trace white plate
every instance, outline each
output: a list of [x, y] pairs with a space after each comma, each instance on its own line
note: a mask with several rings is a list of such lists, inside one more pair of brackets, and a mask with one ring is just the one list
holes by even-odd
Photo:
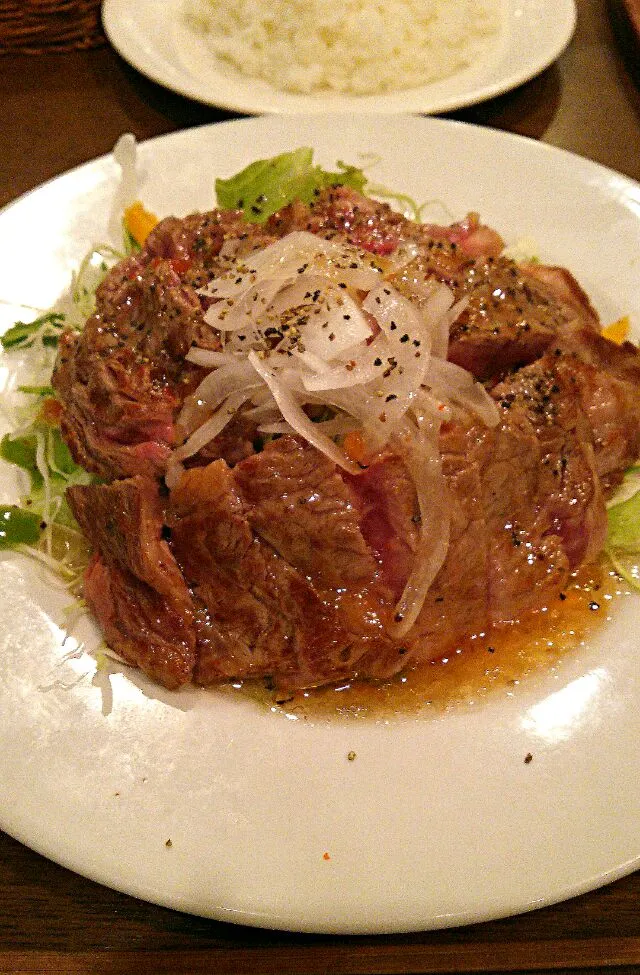
[[[95, 679], [95, 658], [62, 642], [58, 622], [67, 599], [17, 556], [5, 556], [0, 597], [0, 826], [30, 847], [88, 877], [150, 901], [223, 920], [302, 931], [372, 933], [443, 927], [522, 912], [596, 887], [638, 867], [640, 851], [640, 788], [636, 771], [640, 726], [639, 600], [628, 599], [597, 638], [568, 657], [559, 669], [447, 713], [374, 721], [293, 720], [217, 690], [162, 691], [130, 669]], [[604, 314], [640, 313], [640, 186], [578, 157], [520, 138], [439, 119], [280, 117], [219, 124], [153, 140], [141, 146], [141, 197], [160, 214], [211, 206], [214, 176], [228, 176], [248, 162], [301, 145], [313, 145], [325, 166], [373, 153], [380, 159], [371, 176], [422, 199], [441, 200], [455, 217], [476, 209], [508, 238], [535, 236], [541, 255], [574, 268]], [[54, 300], [89, 242], [104, 238], [116, 186], [116, 166], [105, 157], [66, 174], [20, 200], [0, 215], [0, 262], [6, 318], [23, 304], [45, 307]], [[1, 470], [5, 498], [14, 490], [10, 469]], [[99, 637], [89, 627], [83, 637], [94, 646]]]
[[549, 66], [561, 53], [569, 42], [576, 24], [575, 0], [502, 0], [502, 29], [495, 45], [477, 64], [444, 80], [393, 94], [357, 97], [326, 94], [307, 96], [277, 90], [265, 82], [250, 78], [213, 56], [205, 41], [181, 22], [182, 0], [103, 0], [102, 16], [106, 33], [113, 46], [134, 67], [153, 80], [179, 93], [210, 105], [250, 114], [274, 113], [346, 112], [435, 114], [474, 104], [505, 92], [525, 82]]

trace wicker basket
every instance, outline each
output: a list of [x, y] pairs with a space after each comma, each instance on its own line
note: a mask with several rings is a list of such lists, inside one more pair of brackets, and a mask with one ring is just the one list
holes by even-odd
[[15, 52], [34, 54], [48, 52], [59, 52], [93, 47], [105, 43], [100, 17], [100, 0], [0, 0], [0, 54]]

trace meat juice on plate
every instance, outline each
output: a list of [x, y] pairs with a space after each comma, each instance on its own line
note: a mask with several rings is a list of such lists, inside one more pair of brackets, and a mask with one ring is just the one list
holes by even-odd
[[556, 673], [563, 661], [587, 645], [612, 618], [624, 600], [632, 596], [632, 591], [604, 557], [574, 574], [565, 590], [551, 603], [506, 626], [470, 634], [452, 644], [450, 651], [440, 658], [415, 664], [388, 681], [349, 681], [290, 694], [277, 692], [260, 682], [242, 682], [229, 686], [273, 711], [299, 718], [382, 719], [411, 714], [430, 715], [447, 709], [480, 705], [490, 695], [513, 694], [521, 683], [540, 674]]

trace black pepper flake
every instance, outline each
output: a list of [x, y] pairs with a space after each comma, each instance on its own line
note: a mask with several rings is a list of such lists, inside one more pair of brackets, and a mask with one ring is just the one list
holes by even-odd
[[532, 753], [528, 752], [524, 759], [524, 763], [526, 764], [530, 764], [533, 758], [533, 757]]
[[565, 601], [567, 598], [566, 594], [562, 592], [559, 594], [559, 598], [561, 601]]
[[403, 621], [404, 617], [404, 615], [403, 614], [398, 612], [394, 616], [394, 621], [398, 623]]
[[382, 359], [379, 358], [379, 357], [374, 360], [374, 365], [379, 367], [380, 366], [382, 365]]
[[492, 653], [496, 652], [495, 651], [495, 647], [491, 646], [487, 646], [487, 652]]

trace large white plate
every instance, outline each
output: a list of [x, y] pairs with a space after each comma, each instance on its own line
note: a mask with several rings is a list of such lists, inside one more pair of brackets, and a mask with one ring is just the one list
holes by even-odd
[[205, 41], [184, 25], [181, 18], [182, 0], [103, 0], [102, 17], [107, 36], [115, 48], [130, 64], [153, 80], [177, 92], [210, 105], [250, 114], [320, 112], [416, 113], [435, 114], [471, 105], [509, 90], [530, 79], [550, 65], [569, 43], [576, 23], [575, 0], [502, 0], [502, 27], [497, 42], [487, 54], [471, 67], [439, 82], [393, 94], [355, 97], [326, 94], [307, 96], [279, 91], [265, 82], [250, 78], [213, 56]]
[[[0, 600], [0, 826], [25, 844], [82, 874], [147, 900], [216, 918], [262, 926], [321, 932], [390, 932], [455, 925], [520, 912], [599, 886], [638, 867], [640, 852], [640, 788], [637, 771], [640, 712], [639, 601], [627, 599], [597, 638], [569, 656], [557, 670], [446, 713], [381, 720], [293, 720], [217, 690], [163, 691], [128, 669], [97, 677], [95, 658], [63, 639], [58, 623], [69, 600], [15, 555], [3, 558]], [[140, 195], [159, 214], [211, 206], [215, 175], [228, 176], [249, 161], [304, 144], [313, 145], [325, 166], [373, 153], [380, 159], [371, 176], [418, 198], [442, 201], [454, 217], [476, 209], [508, 237], [535, 236], [541, 255], [574, 268], [606, 317], [622, 312], [640, 314], [640, 187], [626, 178], [558, 150], [500, 133], [435, 119], [314, 117], [245, 120], [162, 137], [141, 146]], [[111, 158], [103, 158], [66, 174], [20, 200], [0, 215], [0, 261], [5, 318], [18, 313], [20, 304], [46, 307], [55, 299], [89, 242], [102, 239], [113, 210], [117, 173]], [[6, 498], [15, 490], [7, 467], [0, 482]], [[99, 637], [89, 626], [81, 636], [94, 647]]]

